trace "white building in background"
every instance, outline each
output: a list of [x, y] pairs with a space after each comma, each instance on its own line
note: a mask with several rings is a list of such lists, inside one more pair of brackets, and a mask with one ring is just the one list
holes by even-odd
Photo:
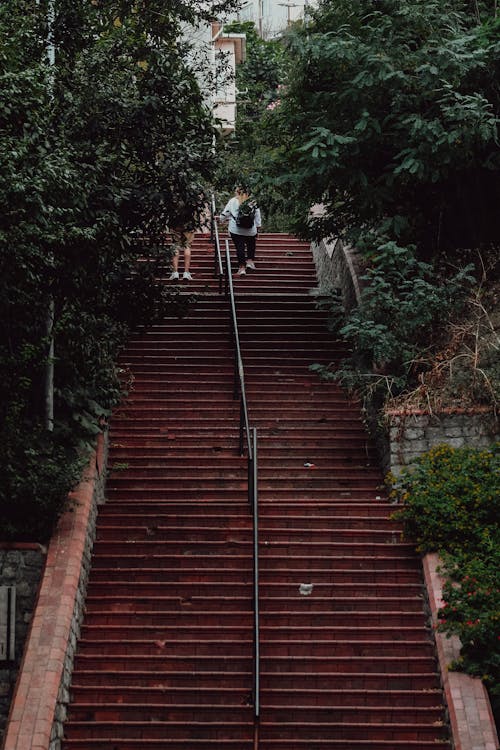
[[246, 34], [230, 33], [226, 32], [223, 25], [217, 21], [211, 24], [201, 25], [197, 28], [187, 27], [184, 32], [186, 38], [193, 46], [191, 57], [191, 64], [197, 75], [201, 88], [205, 92], [207, 105], [211, 108], [219, 123], [221, 131], [225, 134], [234, 132], [236, 116], [236, 86], [235, 81], [236, 65], [244, 61], [246, 52]]
[[219, 120], [221, 129], [224, 134], [228, 134], [234, 131], [236, 116], [236, 66], [245, 60], [246, 52], [246, 34], [239, 34], [225, 31], [224, 26], [214, 21], [212, 25], [212, 42], [214, 50], [215, 76], [215, 91], [213, 99], [213, 108], [214, 116]]
[[308, 8], [316, 7], [319, 0], [250, 0], [244, 2], [240, 10], [231, 16], [232, 20], [253, 21], [261, 36], [266, 39], [273, 38], [281, 33], [294, 22], [307, 17]]

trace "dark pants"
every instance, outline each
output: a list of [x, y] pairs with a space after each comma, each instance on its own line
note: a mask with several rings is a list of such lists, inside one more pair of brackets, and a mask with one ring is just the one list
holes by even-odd
[[239, 266], [244, 266], [247, 259], [252, 261], [255, 257], [256, 243], [256, 235], [250, 236], [236, 234], [231, 232], [230, 234], [236, 249], [238, 262]]

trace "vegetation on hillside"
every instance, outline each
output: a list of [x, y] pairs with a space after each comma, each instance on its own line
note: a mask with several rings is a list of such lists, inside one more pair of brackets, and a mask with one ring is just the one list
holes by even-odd
[[[465, 319], [473, 326], [479, 305], [485, 311], [480, 328], [494, 324], [495, 293], [491, 291], [499, 269], [500, 150], [498, 140], [500, 105], [500, 22], [493, 2], [459, 2], [455, 0], [323, 0], [306, 26], [298, 24], [281, 39], [280, 82], [271, 90], [272, 80], [266, 78], [266, 94], [248, 117], [249, 104], [241, 112], [238, 165], [251, 173], [264, 203], [288, 218], [288, 227], [309, 239], [340, 237], [363, 254], [366, 269], [362, 305], [349, 315], [337, 314], [337, 331], [348, 341], [353, 353], [340, 368], [322, 372], [381, 400], [417, 388], [430, 374], [438, 357], [444, 367], [448, 351], [457, 392], [469, 381], [481, 402], [498, 402], [498, 347], [494, 332], [484, 350], [467, 359], [468, 334], [461, 337], [466, 349], [449, 350], [448, 335], [458, 344], [458, 329]], [[309, 208], [320, 203], [324, 210], [313, 217]], [[260, 146], [245, 134], [260, 132]], [[342, 314], [337, 300], [328, 304]], [[241, 86], [251, 93], [241, 72]]]

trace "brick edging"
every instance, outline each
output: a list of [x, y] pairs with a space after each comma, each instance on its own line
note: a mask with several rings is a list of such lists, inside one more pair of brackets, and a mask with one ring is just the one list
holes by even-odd
[[82, 603], [82, 581], [86, 579], [89, 538], [93, 535], [92, 525], [95, 518], [99, 484], [105, 461], [105, 442], [102, 434], [98, 440], [97, 450], [93, 454], [78, 486], [69, 495], [68, 507], [59, 520], [54, 534], [50, 541], [36, 606], [22, 661], [10, 710], [3, 746], [3, 750], [48, 750], [59, 746], [59, 740], [54, 735], [54, 727], [60, 718], [61, 691], [67, 690], [64, 683], [68, 680], [67, 655], [74, 648], [77, 611]]
[[[436, 629], [435, 636], [437, 651], [443, 686], [448, 707], [454, 750], [498, 750], [499, 743], [488, 694], [481, 680], [460, 672], [449, 671], [448, 665], [459, 656], [461, 644], [457, 636], [447, 637]], [[437, 612], [443, 604], [442, 594], [443, 580], [438, 571], [440, 560], [437, 554], [428, 554], [423, 559], [423, 567], [431, 611], [433, 625], [437, 624]]]

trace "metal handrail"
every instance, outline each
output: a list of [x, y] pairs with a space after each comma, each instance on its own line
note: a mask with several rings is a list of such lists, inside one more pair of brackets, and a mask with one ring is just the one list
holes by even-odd
[[254, 676], [253, 694], [254, 710], [254, 750], [258, 750], [259, 744], [260, 714], [260, 639], [259, 586], [259, 550], [258, 485], [258, 455], [257, 432], [256, 428], [252, 428], [252, 437], [253, 457], [251, 463], [249, 460], [249, 474], [252, 473], [252, 480], [249, 484], [249, 495], [251, 485], [253, 520], [253, 546], [254, 568], [254, 589], [253, 593], [254, 599]]
[[212, 193], [211, 204], [211, 238], [214, 243], [214, 277], [219, 277], [219, 293], [222, 293], [222, 282], [224, 274], [218, 227], [216, 217], [216, 210], [215, 195]]
[[253, 583], [254, 617], [253, 701], [254, 707], [254, 750], [258, 750], [259, 744], [260, 714], [260, 634], [259, 611], [259, 554], [258, 511], [258, 468], [257, 429], [249, 426], [244, 373], [239, 337], [234, 291], [232, 279], [229, 240], [225, 239], [226, 283], [230, 304], [232, 324], [232, 331], [235, 348], [235, 371], [234, 394], [235, 398], [240, 397], [240, 414], [239, 451], [240, 455], [244, 455], [244, 436], [246, 432], [248, 477], [248, 495], [253, 521], [253, 558], [254, 578]]

